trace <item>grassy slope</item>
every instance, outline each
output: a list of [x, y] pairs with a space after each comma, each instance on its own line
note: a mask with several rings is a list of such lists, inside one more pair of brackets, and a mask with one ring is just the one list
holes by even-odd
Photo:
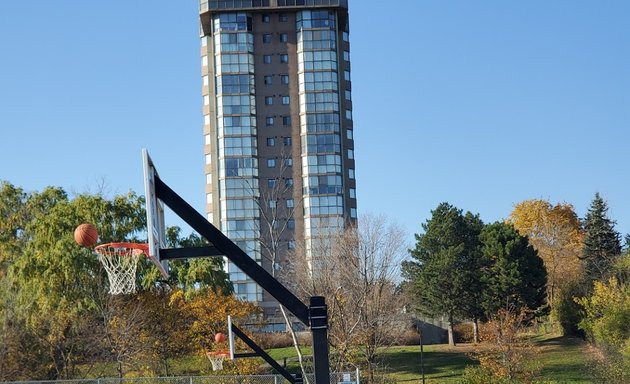
[[595, 381], [589, 371], [588, 366], [594, 363], [594, 359], [592, 355], [586, 351], [586, 346], [584, 342], [576, 338], [570, 337], [563, 337], [543, 336], [535, 339], [536, 343], [540, 348], [540, 353], [535, 362], [541, 369], [539, 376], [546, 380], [551, 380], [562, 383], [566, 382], [571, 383], [591, 383]]
[[[590, 383], [594, 382], [587, 368], [593, 362], [593, 358], [586, 350], [585, 344], [580, 339], [564, 337], [547, 336], [534, 337], [534, 342], [539, 348], [539, 352], [532, 364], [540, 369], [538, 380], [556, 383]], [[435, 345], [425, 346], [423, 355], [426, 383], [455, 383], [460, 379], [465, 366], [479, 364], [471, 355], [473, 348], [469, 345], [462, 344], [455, 347], [444, 345]], [[421, 355], [419, 346], [402, 346], [391, 348], [383, 352], [381, 365], [387, 376], [398, 383], [421, 383]], [[201, 356], [192, 356], [172, 361], [172, 375], [202, 375], [209, 374], [209, 362]], [[294, 348], [288, 347], [267, 351], [281, 365], [286, 356], [289, 369], [294, 372], [298, 371]], [[99, 364], [92, 368], [90, 376], [95, 374], [99, 376], [116, 377], [115, 368], [112, 364]], [[310, 348], [303, 348], [303, 354], [307, 356], [311, 353]], [[144, 376], [138, 372], [131, 376]]]

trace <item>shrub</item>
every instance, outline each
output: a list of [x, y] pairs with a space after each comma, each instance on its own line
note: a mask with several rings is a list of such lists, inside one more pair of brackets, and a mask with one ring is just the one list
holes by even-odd
[[285, 332], [266, 332], [264, 333], [258, 333], [255, 335], [256, 343], [263, 349], [268, 349], [288, 347], [293, 345], [292, 339], [289, 333]]
[[454, 337], [456, 343], [474, 343], [473, 324], [471, 323], [458, 323], [453, 328]]

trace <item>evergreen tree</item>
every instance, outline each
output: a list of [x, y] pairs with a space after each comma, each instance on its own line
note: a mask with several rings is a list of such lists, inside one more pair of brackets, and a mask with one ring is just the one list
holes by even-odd
[[403, 263], [403, 272], [415, 295], [419, 311], [430, 316], [445, 315], [449, 323], [449, 344], [454, 345], [452, 329], [456, 317], [474, 319], [479, 313], [476, 303], [480, 306], [480, 301], [474, 298], [481, 292], [479, 280], [479, 270], [480, 251], [479, 234], [483, 225], [478, 216], [468, 213], [464, 216], [461, 210], [447, 203], [441, 203], [432, 213], [432, 218], [422, 225], [425, 233], [416, 236], [416, 248], [409, 251], [414, 261]]
[[481, 233], [480, 238], [483, 245], [483, 254], [487, 264], [488, 273], [482, 276], [486, 284], [484, 294], [484, 307], [490, 317], [502, 308], [508, 308], [517, 312], [522, 308], [527, 308], [531, 310], [538, 310], [544, 305], [546, 296], [547, 273], [542, 259], [538, 256], [537, 252], [529, 243], [527, 238], [518, 234], [512, 225], [499, 222], [485, 226]]
[[609, 273], [612, 266], [621, 253], [621, 245], [620, 234], [614, 230], [615, 221], [608, 218], [607, 214], [608, 208], [607, 204], [597, 192], [594, 198], [584, 220], [584, 226], [585, 234], [582, 258], [585, 262], [587, 276], [591, 279], [601, 279]]

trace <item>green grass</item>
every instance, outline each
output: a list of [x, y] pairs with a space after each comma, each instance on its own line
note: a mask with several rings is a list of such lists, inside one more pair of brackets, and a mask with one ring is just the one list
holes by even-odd
[[535, 338], [536, 345], [540, 348], [540, 353], [533, 363], [541, 369], [539, 376], [545, 380], [561, 383], [592, 383], [594, 380], [588, 367], [594, 363], [594, 359], [590, 354], [585, 351], [586, 346], [584, 342], [574, 337], [557, 337], [546, 335]]
[[[587, 352], [585, 343], [578, 339], [569, 337], [557, 337], [549, 335], [541, 335], [531, 338], [537, 348], [536, 358], [530, 364], [539, 371], [536, 379], [542, 382], [558, 384], [563, 383], [590, 383], [597, 382], [590, 374], [588, 367], [594, 364], [594, 358]], [[447, 383], [458, 383], [466, 367], [479, 365], [472, 355], [474, 348], [467, 344], [461, 344], [455, 347], [444, 345], [434, 345], [424, 346], [422, 357], [426, 382], [430, 384]], [[400, 346], [383, 350], [380, 357], [380, 372], [396, 383], [422, 383], [421, 355], [419, 346]], [[189, 356], [171, 361], [172, 375], [203, 375], [201, 368], [209, 369], [209, 362], [202, 356]], [[291, 372], [300, 372], [294, 347], [286, 347], [266, 351], [282, 365], [286, 357], [287, 367]], [[92, 367], [91, 374], [112, 377], [116, 376], [115, 365], [110, 363], [99, 363]], [[310, 360], [311, 349], [307, 347], [301, 349], [306, 358]], [[265, 363], [260, 358], [260, 364]], [[366, 370], [362, 369], [364, 375]]]
[[471, 365], [478, 365], [478, 362], [471, 357], [467, 352], [469, 348], [451, 347], [440, 345], [433, 345], [429, 346], [424, 346], [422, 355], [419, 346], [392, 347], [383, 353], [383, 362], [388, 378], [393, 379], [399, 383], [417, 383], [421, 382], [422, 374], [422, 366], [424, 365], [425, 380], [430, 383], [452, 383], [458, 381], [465, 367]]

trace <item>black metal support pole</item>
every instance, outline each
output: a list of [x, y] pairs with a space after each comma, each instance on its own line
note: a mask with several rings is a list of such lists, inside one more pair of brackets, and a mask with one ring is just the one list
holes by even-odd
[[299, 379], [293, 375], [292, 375], [272, 358], [261, 348], [252, 340], [239, 328], [235, 324], [231, 324], [232, 332], [249, 346], [256, 354], [264, 359], [268, 364], [289, 381], [294, 384], [302, 384], [302, 378], [300, 374]]
[[325, 302], [325, 298], [320, 296], [315, 296], [310, 298], [309, 313], [310, 324], [313, 341], [313, 352], [315, 384], [330, 384], [329, 352], [328, 345], [328, 321], [327, 306]]
[[422, 384], [425, 384], [425, 370], [424, 365], [423, 346], [422, 332], [423, 331], [419, 330], [420, 340], [420, 358], [421, 368], [422, 380]]

